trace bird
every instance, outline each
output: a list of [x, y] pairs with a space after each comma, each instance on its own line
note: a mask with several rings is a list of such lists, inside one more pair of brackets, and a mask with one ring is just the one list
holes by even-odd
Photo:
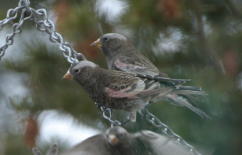
[[[123, 154], [132, 155], [142, 155], [138, 152], [134, 151], [135, 149], [135, 140], [132, 135], [123, 128], [118, 126], [114, 126], [116, 127], [109, 128], [105, 131], [101, 133], [88, 138], [85, 140], [81, 142], [72, 148], [63, 152], [59, 155], [125, 155]], [[146, 154], [141, 154], [144, 155]]]
[[127, 130], [120, 126], [114, 126], [99, 134], [93, 136], [81, 142], [72, 148], [63, 152], [59, 155], [157, 155], [155, 154], [154, 154], [150, 145], [146, 145], [142, 138], [144, 134], [138, 134], [129, 133]]
[[99, 48], [105, 56], [107, 63], [108, 69], [122, 71], [133, 74], [137, 77], [144, 78], [144, 81], [146, 84], [147, 89], [151, 89], [159, 87], [170, 87], [174, 90], [163, 96], [163, 100], [167, 100], [171, 103], [180, 106], [186, 107], [194, 112], [203, 118], [210, 118], [210, 116], [201, 110], [196, 107], [193, 103], [193, 95], [199, 96], [207, 94], [200, 88], [193, 86], [189, 86], [183, 85], [191, 79], [176, 79], [170, 78], [167, 74], [162, 72], [147, 58], [138, 51], [128, 38], [120, 34], [116, 33], [108, 33], [103, 35], [91, 44], [91, 46], [95, 46]]
[[[176, 139], [163, 135], [157, 133], [149, 130], [141, 130], [133, 133], [129, 132], [121, 126], [114, 126], [101, 133], [92, 136], [77, 144], [73, 147], [64, 151], [59, 153], [58, 155], [171, 155], [177, 154], [182, 155], [190, 155], [195, 154], [175, 140]], [[41, 155], [41, 153], [36, 153], [35, 150], [34, 155]], [[46, 154], [49, 155], [56, 155], [58, 154]]]
[[137, 77], [133, 74], [121, 71], [110, 70], [99, 67], [98, 65], [88, 60], [84, 60], [77, 63], [71, 65], [70, 67], [63, 77], [65, 79], [72, 79], [79, 83], [97, 105], [108, 108], [122, 110], [129, 112], [129, 120], [135, 122], [136, 120], [136, 113], [141, 111], [145, 107], [149, 104], [155, 99], [158, 99], [174, 90], [174, 88], [170, 87], [155, 87], [151, 89], [148, 82], [147, 84], [142, 77]]
[[[107, 141], [107, 136], [104, 134], [99, 134], [92, 136], [88, 138], [71, 148], [62, 152], [60, 155], [114, 155], [111, 151], [111, 146]], [[117, 155], [121, 155], [119, 154], [114, 154]]]

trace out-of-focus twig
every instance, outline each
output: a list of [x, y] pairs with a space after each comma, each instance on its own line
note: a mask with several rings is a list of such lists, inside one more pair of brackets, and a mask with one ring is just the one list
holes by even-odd
[[201, 52], [200, 54], [204, 59], [205, 62], [215, 67], [215, 69], [220, 71], [220, 72], [224, 74], [225, 72], [223, 64], [215, 50], [216, 49], [211, 49], [208, 44], [205, 34], [204, 25], [205, 25], [201, 11], [201, 5], [200, 0], [196, 0], [191, 2], [193, 3], [193, 4], [195, 16], [194, 14], [195, 25], [194, 28], [197, 39], [199, 43], [198, 46], [199, 44], [200, 52], [201, 50], [204, 54], [204, 56]]
[[227, 0], [225, 1], [226, 3], [227, 8], [231, 11], [232, 14], [240, 18], [242, 17], [242, 12], [235, 4], [233, 0]]

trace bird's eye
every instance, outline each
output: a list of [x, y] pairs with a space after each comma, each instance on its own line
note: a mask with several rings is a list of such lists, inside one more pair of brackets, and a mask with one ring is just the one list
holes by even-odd
[[106, 37], [104, 37], [103, 40], [106, 41], [109, 39]]
[[74, 72], [77, 73], [79, 72], [79, 69], [75, 69]]

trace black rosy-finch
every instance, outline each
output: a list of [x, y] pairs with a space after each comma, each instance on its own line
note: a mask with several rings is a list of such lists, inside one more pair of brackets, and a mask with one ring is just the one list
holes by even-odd
[[[169, 87], [159, 86], [153, 87], [149, 86], [154, 83], [150, 79], [147, 83], [147, 79], [137, 77], [133, 74], [121, 71], [110, 70], [104, 69], [100, 67], [94, 63], [90, 61], [84, 60], [72, 65], [64, 76], [64, 79], [73, 79], [79, 83], [88, 93], [91, 98], [100, 106], [103, 106], [108, 108], [125, 110], [131, 113], [129, 117], [131, 121], [136, 121], [136, 112], [138, 112], [150, 103], [158, 101], [168, 94], [174, 94], [183, 90], [176, 90], [176, 87]], [[188, 107], [199, 114], [203, 115], [207, 115], [197, 108], [188, 103], [184, 101], [187, 107]]]
[[[106, 132], [95, 135], [83, 141], [72, 148], [59, 155], [178, 155], [176, 154], [183, 155], [193, 155], [195, 154], [182, 145], [178, 143], [175, 139], [153, 132], [149, 130], [142, 130], [135, 133], [131, 133], [119, 126], [115, 126], [106, 130]], [[36, 155], [41, 155], [39, 154], [33, 154]]]
[[107, 64], [109, 69], [122, 71], [126, 72], [131, 73], [138, 77], [143, 77], [143, 81], [144, 81], [146, 85], [146, 89], [150, 89], [164, 87], [175, 87], [173, 91], [163, 96], [163, 100], [168, 100], [172, 103], [179, 106], [184, 106], [188, 108], [202, 117], [209, 117], [208, 115], [192, 105], [192, 100], [193, 100], [192, 96], [197, 95], [205, 95], [206, 93], [199, 88], [192, 86], [188, 86], [182, 85], [189, 80], [175, 79], [169, 78], [166, 74], [159, 71], [159, 70], [149, 59], [142, 55], [126, 37], [120, 34], [114, 33], [107, 33], [102, 36], [91, 44], [91, 45], [99, 47], [104, 54], [106, 58]]
[[[135, 134], [127, 132], [124, 128], [117, 126], [116, 126], [106, 130], [106, 132], [91, 137], [83, 141], [77, 145], [61, 154], [59, 155], [149, 155], [154, 155], [151, 146], [146, 144], [146, 141], [143, 142], [143, 139], [139, 138], [144, 136], [138, 133], [136, 139], [136, 132]], [[149, 136], [149, 140], [153, 140], [150, 138], [155, 138]], [[164, 140], [162, 144], [160, 145], [165, 144]], [[162, 155], [158, 153], [157, 155]], [[34, 154], [37, 155], [39, 154]]]

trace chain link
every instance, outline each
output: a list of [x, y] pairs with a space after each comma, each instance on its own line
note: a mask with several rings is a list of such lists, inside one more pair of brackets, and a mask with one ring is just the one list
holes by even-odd
[[[47, 13], [45, 9], [39, 9], [37, 10], [33, 10], [34, 16], [34, 21], [38, 30], [44, 32], [46, 32], [49, 36], [49, 40], [54, 43], [56, 43], [59, 45], [59, 49], [63, 52], [63, 56], [71, 63], [76, 63], [80, 60], [77, 59], [77, 55], [79, 54], [80, 56], [80, 53], [78, 53], [73, 49], [69, 42], [65, 42], [63, 39], [63, 38], [60, 33], [56, 32], [54, 23], [49, 19], [48, 18]], [[82, 55], [82, 60], [86, 59], [84, 55]]]
[[5, 25], [11, 22], [15, 19], [16, 19], [18, 14], [17, 15], [18, 9], [19, 11], [21, 7], [17, 7], [14, 9], [10, 9], [8, 10], [6, 18], [0, 21], [0, 29], [2, 29], [4, 25]]
[[81, 60], [86, 60], [85, 56], [82, 54], [75, 51], [72, 47], [70, 43], [65, 41], [60, 33], [56, 32], [54, 23], [48, 18], [47, 11], [44, 9], [38, 9], [36, 10], [30, 7], [29, 8], [30, 2], [29, 0], [20, 0], [17, 8], [11, 9], [8, 10], [6, 18], [0, 21], [0, 30], [6, 25], [13, 22], [16, 18], [17, 19], [19, 15], [20, 17], [17, 23], [12, 24], [12, 26], [13, 32], [6, 37], [6, 41], [4, 45], [0, 47], [0, 61], [3, 56], [4, 56], [6, 51], [8, 47], [14, 43], [14, 39], [15, 35], [21, 32], [21, 28], [24, 23], [24, 21], [29, 20], [33, 20], [38, 30], [47, 33], [49, 36], [49, 40], [53, 43], [59, 44], [58, 45], [59, 49], [62, 51], [63, 55], [67, 60], [71, 64], [80, 62], [78, 61]]
[[[31, 18], [32, 17], [32, 13], [28, 14], [29, 12], [29, 8], [26, 8], [22, 6], [19, 6], [14, 9], [10, 9], [7, 14], [7, 16], [4, 20], [0, 21], [0, 28], [18, 18], [18, 14], [20, 13], [19, 21], [13, 24], [12, 25], [12, 33], [11, 33], [7, 35], [5, 40], [5, 44], [0, 47], [0, 60], [5, 55], [6, 51], [6, 50], [9, 46], [13, 45], [14, 41], [14, 39], [15, 35], [20, 33], [21, 32], [21, 28], [25, 21]], [[27, 14], [29, 15], [26, 15]]]
[[30, 5], [30, 1], [28, 0], [20, 0], [18, 5], [21, 6], [28, 7]]
[[200, 153], [191, 145], [178, 135], [171, 129], [165, 124], [160, 121], [155, 115], [150, 112], [149, 112], [147, 108], [144, 108], [141, 112], [141, 113], [149, 123], [150, 123], [154, 126], [160, 129], [161, 129], [162, 133], [170, 137], [175, 139], [177, 143], [178, 143], [184, 146], [191, 152], [195, 155], [201, 155], [201, 153]]
[[111, 126], [120, 126], [123, 124], [121, 122], [117, 120], [113, 120], [112, 117], [112, 112], [111, 108], [107, 108], [103, 106], [100, 106], [100, 110], [102, 111], [103, 117], [104, 119], [108, 120], [111, 124]]

